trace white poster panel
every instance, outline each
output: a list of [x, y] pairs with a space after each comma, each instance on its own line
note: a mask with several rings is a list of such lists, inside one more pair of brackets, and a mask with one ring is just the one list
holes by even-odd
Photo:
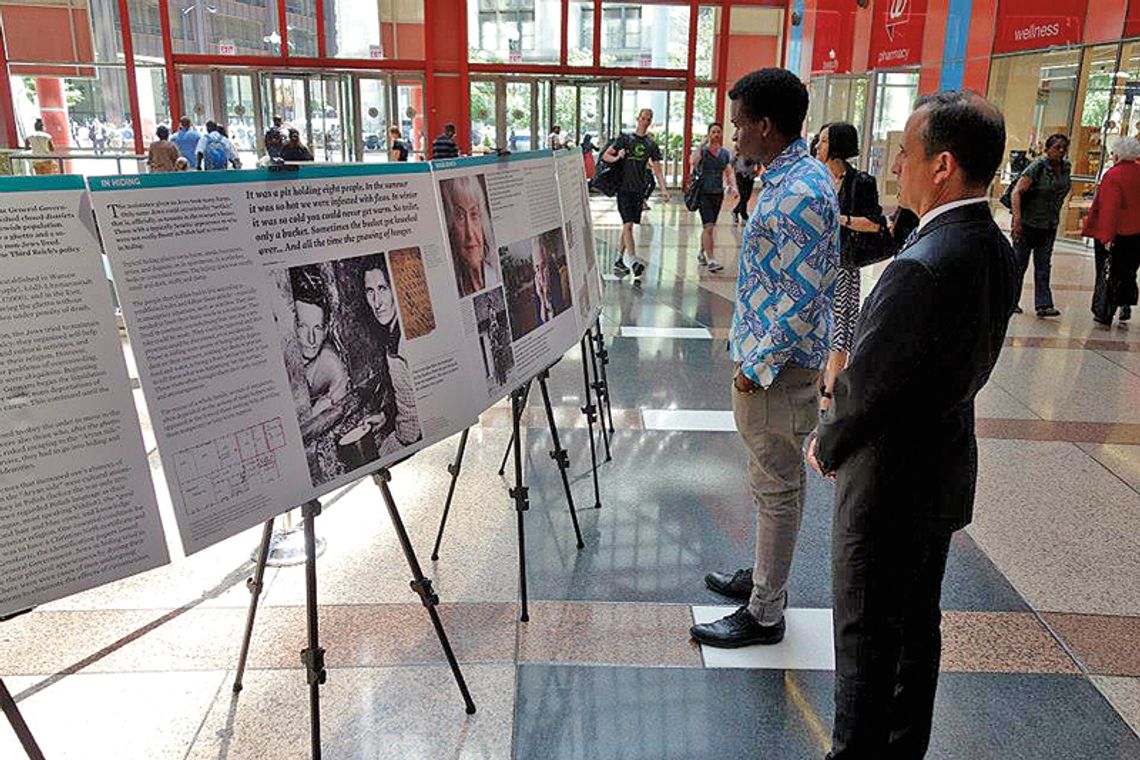
[[578, 313], [574, 306], [574, 278], [568, 256], [554, 162], [551, 151], [537, 151], [504, 157], [493, 156], [432, 162], [444, 225], [456, 279], [454, 286], [460, 299], [463, 335], [468, 359], [483, 382], [478, 388], [485, 406], [510, 392], [561, 357], [580, 337]]
[[93, 200], [119, 287], [186, 551], [196, 551], [389, 464], [471, 425], [480, 410], [463, 368], [455, 278], [444, 242], [428, 165], [305, 166], [296, 171], [207, 172], [92, 179]]
[[592, 326], [602, 310], [602, 282], [598, 266], [585, 171], [581, 152], [576, 150], [562, 150], [555, 154], [558, 187], [564, 222], [564, 229], [572, 277], [571, 286], [578, 313], [580, 332], [584, 332]]
[[81, 176], [0, 179], [0, 427], [0, 616], [15, 612], [166, 564], [168, 557], [153, 486], [87, 194]]

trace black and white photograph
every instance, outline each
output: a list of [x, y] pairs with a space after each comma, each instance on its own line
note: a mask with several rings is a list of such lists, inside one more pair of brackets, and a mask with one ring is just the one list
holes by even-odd
[[386, 258], [380, 253], [275, 271], [278, 295], [275, 311], [285, 365], [289, 378], [313, 487], [398, 451], [422, 438], [410, 368], [401, 353], [402, 330]]
[[554, 228], [535, 237], [522, 240], [500, 249], [511, 328], [512, 338], [516, 341], [550, 321], [570, 307], [572, 301], [566, 255], [561, 228]]
[[476, 296], [473, 300], [485, 379], [489, 394], [501, 389], [506, 385], [510, 373], [514, 367], [514, 358], [503, 289], [499, 287]]
[[484, 175], [472, 175], [440, 180], [440, 191], [444, 218], [455, 271], [459, 296], [463, 298], [500, 285], [502, 281], [499, 257], [492, 226], [491, 210]]

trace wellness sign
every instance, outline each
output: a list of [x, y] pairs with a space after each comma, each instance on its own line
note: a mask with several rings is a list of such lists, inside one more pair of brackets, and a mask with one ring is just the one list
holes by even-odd
[[1007, 53], [1080, 43], [1089, 0], [1004, 0], [1000, 5], [994, 53]]

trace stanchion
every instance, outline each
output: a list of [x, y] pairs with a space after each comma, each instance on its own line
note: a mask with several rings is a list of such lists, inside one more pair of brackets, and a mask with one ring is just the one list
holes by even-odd
[[382, 467], [373, 476], [373, 480], [379, 488], [413, 576], [410, 586], [419, 596], [427, 611], [464, 701], [467, 714], [473, 714], [477, 711], [436, 609], [439, 601], [432, 588], [431, 581], [424, 576], [399, 513], [388, 485], [391, 475], [388, 469]]
[[321, 758], [320, 723], [320, 696], [319, 689], [326, 681], [327, 675], [324, 658], [325, 650], [319, 646], [318, 612], [316, 576], [316, 560], [315, 517], [320, 514], [321, 506], [320, 501], [315, 499], [306, 503], [302, 508], [305, 543], [305, 549], [307, 636], [308, 646], [301, 653], [301, 660], [306, 670], [306, 679], [309, 685], [310, 695], [310, 719], [311, 757], [315, 760]]
[[451, 477], [443, 513], [431, 557], [434, 562], [439, 559], [439, 550], [444, 530], [454, 495], [457, 482], [462, 466], [470, 429], [467, 428], [462, 432], [455, 460], [447, 469]]
[[580, 409], [586, 418], [590, 443], [591, 468], [595, 498], [595, 509], [601, 508], [597, 455], [594, 434], [594, 424], [597, 419], [597, 408], [593, 402], [591, 391], [589, 367], [586, 358], [590, 350], [588, 346], [590, 338], [584, 335], [581, 340], [582, 365], [584, 386], [583, 387], [583, 405]]

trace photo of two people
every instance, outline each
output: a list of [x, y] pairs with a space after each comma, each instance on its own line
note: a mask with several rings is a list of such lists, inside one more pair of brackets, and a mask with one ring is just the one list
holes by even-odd
[[[402, 332], [395, 293], [416, 288], [393, 285], [384, 253], [362, 256], [274, 271], [278, 295], [274, 307], [284, 362], [290, 382], [312, 482], [314, 487], [400, 450], [422, 438], [411, 371], [401, 352]], [[401, 271], [416, 273], [415, 267], [401, 267]]]
[[561, 227], [557, 227], [532, 237], [499, 248], [499, 257], [501, 261], [511, 328], [512, 339], [516, 341], [542, 325], [548, 323], [571, 306], [572, 300], [566, 256]]

